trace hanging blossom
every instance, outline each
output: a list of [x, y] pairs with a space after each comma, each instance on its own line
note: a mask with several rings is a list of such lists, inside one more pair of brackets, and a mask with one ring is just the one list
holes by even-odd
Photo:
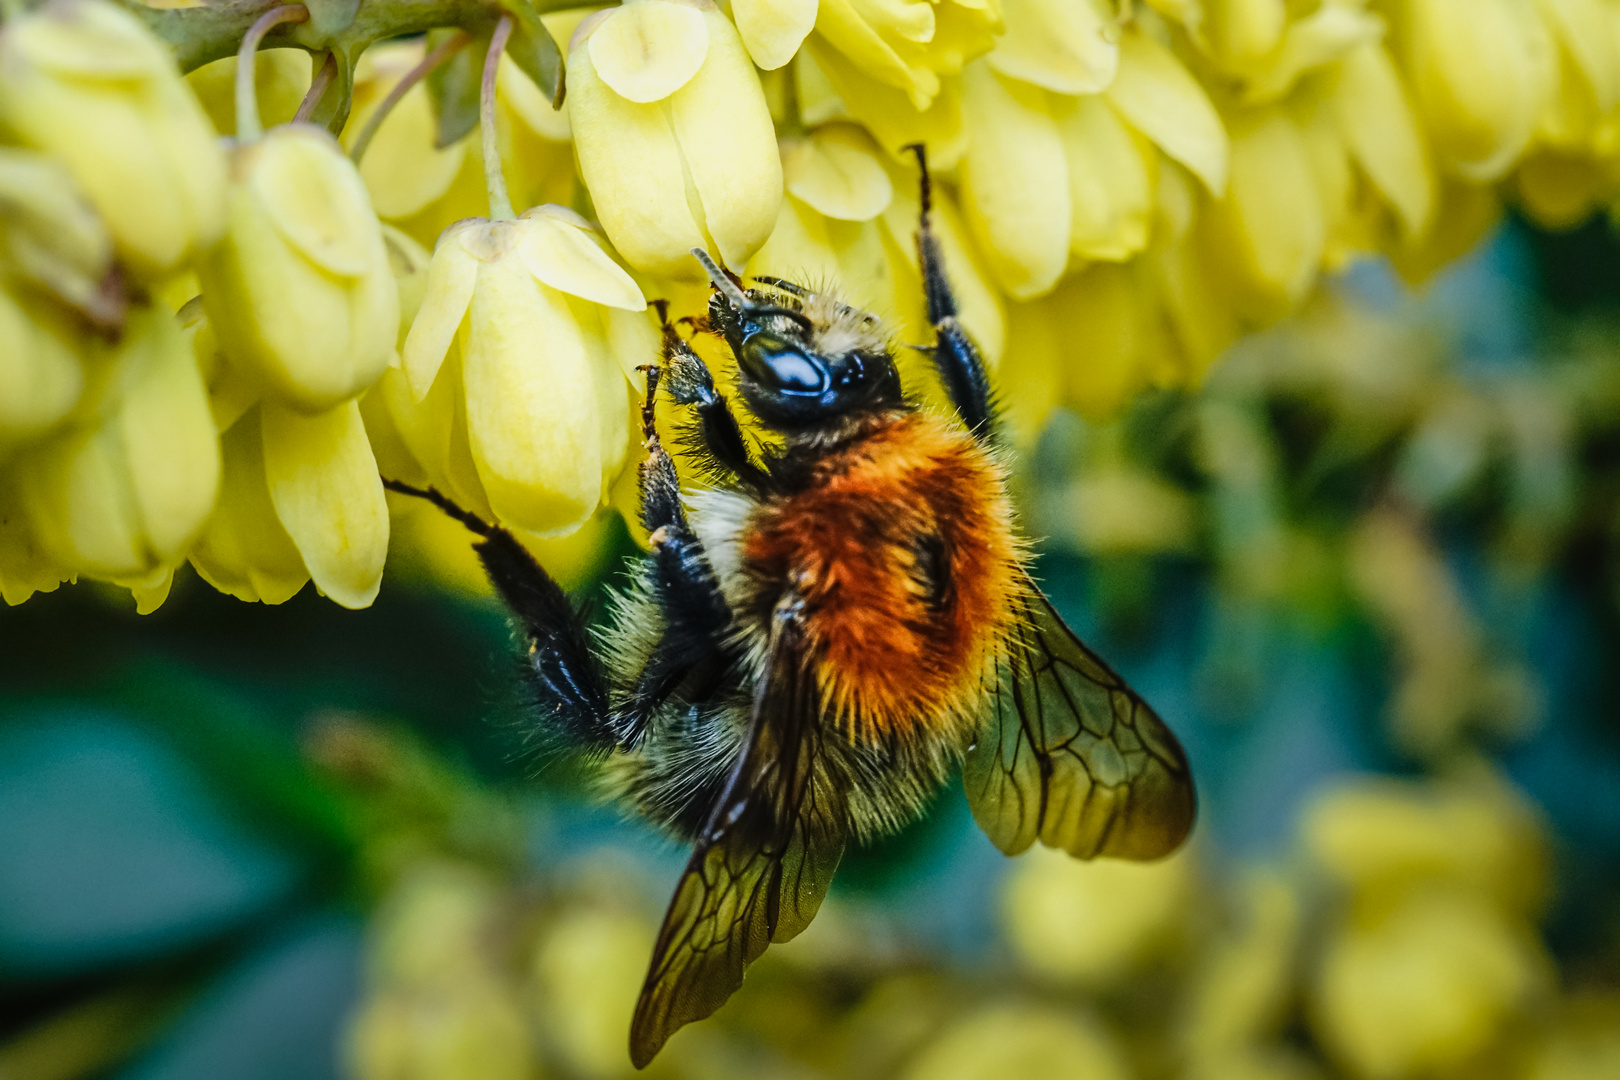
[[[642, 0], [537, 13], [518, 0], [447, 0], [443, 26], [420, 38], [420, 4], [365, 0], [365, 21], [259, 0], [224, 8], [125, 8], [104, 0], [53, 0], [0, 21], [0, 591], [10, 603], [83, 575], [124, 583], [149, 610], [188, 560], [207, 583], [246, 599], [282, 602], [310, 582], [339, 603], [361, 607], [377, 595], [394, 529], [380, 476], [434, 486], [526, 537], [595, 536], [606, 509], [633, 506], [635, 368], [657, 354], [646, 299], [670, 300], [675, 316], [700, 314], [706, 293], [688, 249], [703, 245], [735, 272], [810, 280], [884, 316], [901, 344], [928, 344], [914, 245], [917, 175], [904, 146], [924, 142], [940, 175], [937, 222], [968, 327], [1000, 370], [1014, 431], [1030, 438], [1058, 406], [1106, 418], [1146, 387], [1195, 387], [1232, 341], [1295, 310], [1324, 274], [1376, 253], [1416, 282], [1469, 249], [1512, 201], [1537, 222], [1565, 228], [1620, 200], [1620, 0], [730, 0]], [[926, 362], [901, 349], [909, 381], [933, 394]]]

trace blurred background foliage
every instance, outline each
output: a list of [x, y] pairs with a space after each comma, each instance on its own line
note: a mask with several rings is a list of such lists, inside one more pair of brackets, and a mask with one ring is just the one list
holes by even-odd
[[[1620, 415], [1620, 251], [1606, 221], [1556, 236], [1510, 220], [1480, 251], [1412, 296], [1378, 263], [1353, 268], [1284, 326], [1238, 345], [1199, 394], [1150, 394], [1108, 425], [1056, 412], [1019, 464], [1019, 495], [1047, 587], [1076, 628], [1157, 705], [1186, 741], [1200, 785], [1203, 816], [1190, 848], [1159, 865], [1081, 864], [1043, 850], [1007, 861], [979, 834], [955, 789], [906, 834], [850, 857], [812, 930], [768, 955], [717, 1017], [679, 1033], [648, 1073], [657, 1077], [1154, 1078], [1471, 1077], [1582, 1080], [1620, 1076]], [[281, 607], [246, 606], [188, 579], [157, 614], [138, 618], [117, 589], [68, 588], [0, 613], [0, 1079], [525, 1080], [627, 1076], [627, 1021], [681, 852], [591, 801], [582, 769], [533, 752], [506, 628], [455, 526], [422, 512], [402, 523], [389, 583], [372, 609], [348, 612], [306, 593]], [[614, 514], [544, 555], [581, 597], [599, 597], [634, 546]]]

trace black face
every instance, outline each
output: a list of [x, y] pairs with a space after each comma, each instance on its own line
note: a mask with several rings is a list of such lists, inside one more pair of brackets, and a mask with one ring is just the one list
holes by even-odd
[[[733, 288], [717, 292], [710, 300], [710, 324], [723, 334], [739, 364], [741, 391], [749, 407], [764, 424], [782, 431], [803, 430], [859, 412], [899, 407], [904, 404], [898, 374], [891, 357], [882, 348], [856, 349], [836, 354], [818, 353], [812, 344], [815, 328], [803, 312]], [[795, 288], [787, 285], [784, 298], [793, 302]]]

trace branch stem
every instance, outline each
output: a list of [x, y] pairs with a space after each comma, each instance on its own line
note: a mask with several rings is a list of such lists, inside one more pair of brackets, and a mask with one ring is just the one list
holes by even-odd
[[262, 40], [271, 29], [284, 23], [305, 22], [309, 17], [308, 9], [300, 3], [275, 7], [259, 16], [251, 25], [242, 39], [238, 53], [235, 90], [236, 136], [238, 142], [257, 140], [263, 133], [256, 97], [256, 54]]
[[365, 124], [356, 138], [350, 153], [351, 160], [358, 167], [368, 147], [383, 122], [403, 97], [418, 83], [443, 63], [471, 42], [472, 38], [463, 31], [442, 43], [430, 52], [394, 86], [367, 119]]
[[328, 86], [336, 74], [337, 62], [335, 53], [328, 51], [294, 117], [294, 122], [305, 122], [322, 99]]
[[494, 30], [483, 68], [480, 102], [480, 122], [484, 171], [488, 195], [490, 220], [509, 220], [515, 216], [503, 176], [497, 140], [495, 98], [498, 66], [513, 28], [512, 16], [502, 16]]

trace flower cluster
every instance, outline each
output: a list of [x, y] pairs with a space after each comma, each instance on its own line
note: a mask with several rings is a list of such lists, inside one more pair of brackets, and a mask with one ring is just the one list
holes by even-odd
[[390, 539], [390, 508], [378, 475], [433, 485], [530, 539], [570, 535], [622, 497], [632, 475], [634, 372], [657, 348], [647, 298], [696, 314], [705, 291], [690, 249], [701, 245], [732, 271], [827, 283], [891, 321], [902, 343], [927, 343], [914, 240], [917, 175], [903, 147], [923, 142], [944, 179], [937, 221], [968, 326], [1001, 372], [1015, 429], [1029, 435], [1058, 404], [1103, 417], [1147, 386], [1193, 386], [1238, 336], [1293, 311], [1323, 273], [1378, 252], [1415, 280], [1467, 249], [1512, 197], [1541, 222], [1567, 226], [1620, 196], [1620, 0], [730, 0], [646, 0], [565, 9], [547, 0], [448, 0], [431, 11], [397, 0], [306, 6], [265, 0], [214, 6], [54, 0], [10, 6], [0, 30], [0, 591], [11, 604], [80, 575], [128, 585], [148, 611], [186, 560], [212, 585], [245, 599], [281, 602], [309, 581], [341, 604], [363, 607], [376, 595]]

